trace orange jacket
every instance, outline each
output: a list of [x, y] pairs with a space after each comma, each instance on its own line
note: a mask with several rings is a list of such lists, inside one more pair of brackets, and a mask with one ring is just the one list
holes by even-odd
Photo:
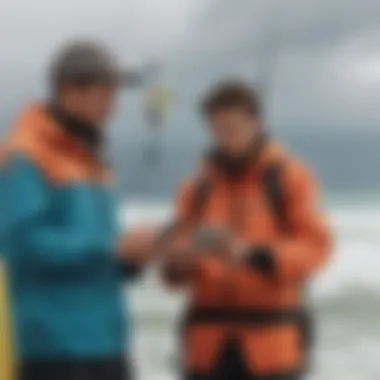
[[[330, 232], [318, 203], [317, 186], [308, 169], [274, 143], [268, 143], [262, 151], [258, 159], [250, 165], [243, 175], [233, 180], [227, 178], [213, 165], [205, 165], [200, 175], [209, 177], [210, 191], [201, 214], [192, 223], [193, 227], [203, 225], [225, 227], [254, 247], [265, 247], [265, 251], [269, 253], [274, 266], [273, 273], [264, 271], [248, 262], [234, 268], [217, 257], [205, 256], [198, 259], [196, 271], [189, 284], [191, 291], [190, 309], [208, 313], [208, 318], [192, 318], [187, 330], [185, 345], [185, 362], [188, 367], [199, 372], [208, 372], [215, 363], [226, 339], [235, 338], [240, 340], [248, 368], [255, 374], [285, 373], [296, 370], [301, 366], [303, 358], [299, 326], [284, 315], [302, 306], [305, 281], [322, 266], [330, 254], [331, 242]], [[262, 184], [262, 172], [274, 162], [283, 162], [281, 180], [289, 229], [286, 233], [279, 226], [277, 217], [270, 206]], [[181, 220], [190, 220], [194, 214], [193, 203], [198, 179], [188, 180], [181, 188], [177, 204], [177, 217]], [[229, 314], [227, 319], [222, 314]]]

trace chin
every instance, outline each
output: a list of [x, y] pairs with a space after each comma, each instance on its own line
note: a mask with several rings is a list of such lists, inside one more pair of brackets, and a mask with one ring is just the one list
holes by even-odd
[[231, 147], [226, 147], [225, 150], [226, 153], [231, 156], [239, 156], [245, 153], [245, 148], [237, 147], [233, 146], [235, 147], [229, 146]]

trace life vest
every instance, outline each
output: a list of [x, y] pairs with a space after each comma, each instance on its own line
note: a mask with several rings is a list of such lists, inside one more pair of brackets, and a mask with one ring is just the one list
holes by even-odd
[[[309, 319], [304, 307], [304, 285], [306, 278], [314, 268], [319, 266], [327, 251], [328, 243], [326, 225], [320, 221], [318, 210], [299, 210], [289, 204], [296, 204], [297, 190], [300, 197], [308, 197], [301, 188], [310, 186], [302, 181], [310, 181], [297, 161], [279, 153], [278, 147], [270, 146], [265, 149], [258, 162], [240, 178], [233, 181], [226, 180], [220, 173], [211, 172], [186, 187], [179, 203], [179, 216], [193, 218], [198, 226], [203, 225], [226, 227], [251, 244], [270, 245], [277, 251], [276, 264], [281, 269], [272, 275], [255, 270], [247, 265], [232, 268], [217, 257], [205, 256], [199, 260], [199, 270], [190, 283], [190, 303], [185, 323], [184, 354], [184, 365], [189, 372], [208, 374], [217, 366], [224, 347], [232, 339], [239, 342], [247, 369], [254, 379], [276, 379], [282, 376], [297, 375], [304, 371], [306, 355], [310, 345], [309, 328]], [[291, 258], [297, 254], [299, 249], [308, 250], [302, 253], [305, 271], [301, 273], [291, 262]], [[314, 246], [314, 240], [319, 247], [309, 250], [309, 246]]]

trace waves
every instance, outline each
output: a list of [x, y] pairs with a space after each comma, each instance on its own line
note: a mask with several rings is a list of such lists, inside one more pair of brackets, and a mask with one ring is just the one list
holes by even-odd
[[[376, 310], [380, 313], [380, 205], [354, 206], [347, 206], [332, 207], [331, 216], [331, 222], [336, 238], [334, 253], [330, 263], [315, 280], [311, 287], [311, 300], [322, 311], [328, 313], [342, 312], [346, 310], [366, 314], [373, 314]], [[135, 202], [124, 205], [120, 211], [120, 217], [123, 224], [130, 225], [148, 222], [167, 221], [171, 215], [171, 207], [166, 203], [152, 201], [143, 203]], [[143, 291], [146, 299], [147, 294], [157, 294], [161, 286], [152, 278], [136, 290], [139, 293]], [[176, 302], [171, 300], [169, 296], [162, 295], [159, 309], [175, 308]], [[154, 300], [149, 304], [154, 305]], [[169, 299], [163, 303], [163, 299]]]

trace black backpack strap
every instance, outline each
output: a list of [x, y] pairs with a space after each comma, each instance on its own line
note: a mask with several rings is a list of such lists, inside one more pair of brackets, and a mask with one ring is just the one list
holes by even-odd
[[286, 205], [285, 193], [283, 187], [283, 183], [282, 178], [284, 171], [284, 162], [274, 162], [265, 168], [262, 179], [263, 183], [263, 187], [269, 204], [277, 219], [278, 224], [281, 230], [285, 233], [289, 232], [290, 228], [289, 221], [287, 216]]

